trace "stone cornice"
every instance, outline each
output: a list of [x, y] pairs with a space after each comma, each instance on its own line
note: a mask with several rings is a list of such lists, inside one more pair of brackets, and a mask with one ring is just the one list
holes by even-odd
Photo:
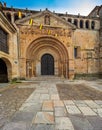
[[48, 10], [45, 10], [36, 14], [32, 14], [31, 16], [28, 16], [24, 18], [20, 19], [16, 21], [16, 24], [20, 24], [29, 20], [32, 18], [34, 18], [42, 16], [46, 14], [48, 14], [53, 17], [57, 19], [59, 21], [60, 21], [67, 26], [70, 26], [70, 28], [75, 29], [77, 28], [71, 23], [64, 20], [60, 17], [53, 13]]
[[16, 31], [15, 27], [10, 23], [1, 11], [0, 12], [0, 26], [4, 25], [11, 33], [15, 33]]

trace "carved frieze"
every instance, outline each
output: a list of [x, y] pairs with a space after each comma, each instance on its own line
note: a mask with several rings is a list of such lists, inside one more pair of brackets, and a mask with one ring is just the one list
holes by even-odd
[[71, 37], [72, 35], [72, 34], [71, 30], [57, 28], [53, 28], [43, 27], [40, 31], [39, 27], [33, 27], [35, 26], [29, 28], [27, 27], [26, 27], [20, 30], [20, 34], [30, 35], [28, 34], [33, 35], [40, 35], [38, 34], [43, 35], [48, 35], [57, 36], [55, 37], [60, 36]]

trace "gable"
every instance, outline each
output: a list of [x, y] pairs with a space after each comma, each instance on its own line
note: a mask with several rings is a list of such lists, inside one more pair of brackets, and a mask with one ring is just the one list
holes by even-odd
[[[68, 29], [66, 28], [71, 29], [75, 29], [76, 27], [72, 24], [66, 21], [55, 14], [49, 11], [50, 10], [46, 10], [41, 12], [40, 13], [34, 14], [30, 16], [28, 16], [24, 18], [20, 19], [16, 21], [16, 24], [27, 25], [29, 25], [30, 20], [32, 19], [33, 21], [33, 25], [38, 25], [38, 27], [41, 23], [43, 26], [58, 27], [64, 28]], [[46, 16], [49, 16], [50, 24], [46, 24], [45, 22]]]

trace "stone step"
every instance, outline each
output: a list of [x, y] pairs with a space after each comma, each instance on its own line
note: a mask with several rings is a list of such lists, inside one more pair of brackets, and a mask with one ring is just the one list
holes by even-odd
[[62, 77], [52, 76], [40, 76], [36, 77], [32, 77], [26, 80], [33, 81], [59, 81], [64, 79]]

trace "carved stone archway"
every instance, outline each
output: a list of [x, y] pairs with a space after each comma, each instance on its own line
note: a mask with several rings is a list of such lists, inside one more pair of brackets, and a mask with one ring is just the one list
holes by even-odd
[[69, 62], [68, 53], [66, 48], [59, 40], [54, 37], [48, 36], [42, 36], [44, 37], [40, 37], [36, 39], [28, 46], [26, 54], [26, 76], [29, 77], [40, 76], [41, 74], [41, 57], [45, 54], [47, 53], [53, 56], [54, 58], [54, 75], [59, 76], [63, 76], [67, 78], [69, 78]]

